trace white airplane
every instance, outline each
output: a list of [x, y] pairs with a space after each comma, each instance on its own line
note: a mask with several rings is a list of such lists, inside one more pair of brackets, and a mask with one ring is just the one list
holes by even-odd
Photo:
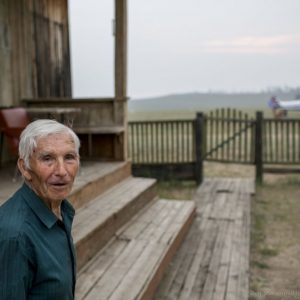
[[279, 108], [284, 110], [291, 111], [299, 111], [300, 109], [300, 99], [296, 99], [294, 100], [277, 100], [277, 101]]
[[300, 99], [290, 100], [278, 100], [274, 95], [268, 102], [268, 106], [272, 109], [274, 117], [277, 119], [280, 119], [286, 117], [288, 111], [300, 111]]

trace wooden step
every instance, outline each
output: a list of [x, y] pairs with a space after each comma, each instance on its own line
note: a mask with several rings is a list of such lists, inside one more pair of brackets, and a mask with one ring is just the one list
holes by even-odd
[[73, 206], [77, 209], [84, 205], [89, 201], [107, 190], [124, 179], [131, 175], [131, 163], [127, 161], [125, 162], [84, 162], [84, 167], [81, 168], [77, 177], [71, 194], [68, 198], [70, 202], [72, 202]]
[[192, 222], [195, 212], [195, 204], [191, 201], [165, 200], [159, 200], [152, 203], [137, 215], [125, 226], [117, 234], [82, 270], [78, 275], [76, 294], [76, 299], [126, 300], [151, 299], [164, 271], [178, 248]]
[[147, 204], [156, 197], [156, 180], [152, 179], [130, 177], [117, 184], [79, 209], [76, 213], [73, 226], [73, 237], [77, 253], [77, 262], [78, 270], [100, 250], [119, 229]]
[[[108, 162], [92, 161], [85, 161], [81, 163], [79, 172], [74, 183], [73, 189], [70, 196], [68, 198], [73, 204], [76, 209], [83, 205], [101, 193], [112, 187], [115, 184], [130, 176], [131, 176], [131, 163], [127, 161]], [[0, 179], [1, 177], [0, 186], [0, 205], [7, 201], [10, 196], [14, 194], [19, 187], [23, 184], [23, 180], [21, 176], [18, 176], [14, 182], [13, 178], [16, 168], [15, 164], [7, 164], [0, 169]]]

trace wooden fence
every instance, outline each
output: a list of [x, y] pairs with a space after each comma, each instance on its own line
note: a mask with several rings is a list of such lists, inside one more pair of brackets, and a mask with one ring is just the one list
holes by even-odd
[[204, 159], [210, 161], [229, 162], [233, 163], [252, 164], [255, 156], [254, 142], [255, 134], [255, 120], [249, 117], [249, 115], [240, 111], [229, 109], [218, 109], [214, 111], [211, 111], [208, 115], [204, 116], [204, 137], [203, 141], [204, 153]]
[[167, 178], [174, 177], [174, 173], [181, 178], [189, 179], [194, 178], [196, 156], [195, 147], [195, 120], [180, 120], [178, 121], [158, 121], [136, 122], [130, 122], [128, 128], [129, 144], [129, 156], [132, 160], [134, 174], [143, 175], [147, 175], [162, 178]]
[[257, 112], [255, 118], [234, 109], [220, 109], [206, 114], [198, 113], [195, 120], [129, 122], [129, 155], [133, 164], [133, 171], [135, 175], [153, 176], [159, 178], [174, 178], [195, 179], [201, 183], [203, 175], [203, 160], [256, 165], [256, 180], [262, 183], [263, 172], [279, 171], [284, 169], [271, 168], [267, 165], [293, 165], [300, 164], [300, 120], [292, 119], [279, 120], [275, 119], [264, 119], [262, 112]]
[[264, 119], [264, 132], [263, 139], [264, 151], [263, 162], [266, 164], [300, 164], [300, 119], [284, 119], [280, 120], [268, 119]]

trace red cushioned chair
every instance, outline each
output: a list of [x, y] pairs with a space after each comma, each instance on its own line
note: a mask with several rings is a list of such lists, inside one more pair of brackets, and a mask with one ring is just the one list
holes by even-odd
[[1, 143], [0, 145], [1, 149], [0, 158], [2, 158], [2, 154], [3, 142], [5, 138], [10, 154], [14, 157], [17, 157], [18, 155], [19, 138], [22, 131], [30, 122], [26, 109], [18, 106], [17, 108], [6, 108], [0, 109], [0, 117]]

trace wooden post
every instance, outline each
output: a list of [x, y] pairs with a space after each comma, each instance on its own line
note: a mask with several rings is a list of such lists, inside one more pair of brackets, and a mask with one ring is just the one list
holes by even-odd
[[127, 0], [115, 0], [115, 96], [116, 100], [126, 100], [127, 94]]
[[256, 112], [256, 116], [255, 137], [255, 156], [256, 176], [256, 183], [261, 184], [263, 183], [263, 112]]
[[128, 126], [127, 123], [127, 0], [115, 0], [115, 26], [114, 30], [115, 36], [115, 48], [114, 71], [115, 71], [114, 78], [115, 79], [114, 86], [115, 91], [114, 112], [114, 123], [125, 127], [124, 134], [121, 134], [115, 142], [115, 149], [116, 153], [115, 156], [120, 160], [127, 160], [128, 153], [127, 152], [127, 133]]
[[203, 180], [203, 161], [204, 157], [203, 148], [204, 135], [203, 137], [204, 127], [204, 114], [202, 113], [197, 113], [196, 117], [195, 128], [196, 153], [196, 157], [195, 174], [197, 184], [201, 184]]

